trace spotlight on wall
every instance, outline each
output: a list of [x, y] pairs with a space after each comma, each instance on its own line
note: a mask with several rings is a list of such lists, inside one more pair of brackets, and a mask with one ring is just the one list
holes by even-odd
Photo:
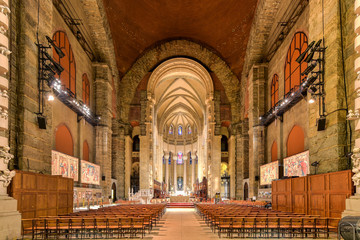
[[52, 93], [48, 93], [47, 98], [48, 101], [54, 101], [54, 99], [55, 99], [53, 94]]
[[307, 75], [317, 66], [317, 62], [314, 62], [310, 64], [301, 74], [302, 75]]
[[308, 102], [311, 103], [309, 104], [315, 103], [316, 99], [315, 96], [312, 95]]
[[60, 74], [64, 69], [61, 65], [54, 61], [52, 57], [46, 52], [44, 50], [43, 54], [45, 55], [47, 61], [48, 59], [51, 62], [52, 66], [50, 64], [49, 67], [59, 74]]
[[315, 43], [315, 41], [312, 41], [308, 46], [306, 50], [300, 55], [299, 56], [296, 60], [296, 62], [301, 63], [302, 61], [305, 57], [307, 53], [312, 47]]
[[318, 48], [319, 48], [322, 41], [322, 39], [320, 39], [315, 45], [313, 49], [311, 50], [309, 54], [305, 59], [304, 61], [308, 63], [312, 60], [313, 60], [314, 55]]
[[59, 57], [59, 58], [63, 58], [65, 55], [61, 49], [55, 45], [54, 41], [49, 37], [47, 35], [46, 38], [51, 45], [55, 50]]

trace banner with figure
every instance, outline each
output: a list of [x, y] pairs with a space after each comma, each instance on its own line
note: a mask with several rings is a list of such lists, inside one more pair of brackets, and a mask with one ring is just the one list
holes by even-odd
[[51, 175], [60, 175], [67, 178], [71, 178], [75, 180], [73, 181], [78, 181], [78, 165], [79, 161], [78, 158], [56, 151], [52, 150], [52, 160], [51, 165], [52, 171]]
[[279, 178], [279, 162], [277, 161], [273, 162], [271, 162], [271, 163], [260, 166], [260, 185], [270, 185], [272, 181]]
[[100, 185], [100, 166], [89, 162], [84, 160], [81, 160], [81, 183], [85, 183], [92, 184]]
[[284, 159], [284, 176], [298, 176], [300, 177], [305, 176], [310, 173], [309, 172], [309, 151], [305, 151], [305, 152], [300, 153]]

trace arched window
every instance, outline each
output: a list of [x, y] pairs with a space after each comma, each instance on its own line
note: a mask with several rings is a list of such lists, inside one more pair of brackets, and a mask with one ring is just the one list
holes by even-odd
[[271, 148], [271, 161], [274, 162], [272, 161], [277, 161], [278, 157], [277, 156], [277, 143], [278, 142], [274, 141]]
[[302, 152], [305, 150], [304, 147], [304, 133], [301, 127], [296, 125], [295, 125], [290, 132], [288, 137], [287, 144], [287, 155], [288, 157]]
[[178, 135], [181, 136], [182, 134], [182, 127], [180, 124], [178, 127]]
[[307, 67], [307, 63], [303, 62], [300, 64], [295, 61], [299, 56], [302, 53], [307, 49], [308, 45], [308, 39], [304, 32], [297, 32], [294, 36], [290, 45], [286, 58], [284, 74], [284, 78], [285, 88], [284, 95], [294, 91], [299, 87], [303, 80], [307, 76], [301, 76], [301, 74]]
[[169, 130], [169, 134], [171, 134], [172, 135], [174, 131], [173, 125], [170, 125]]
[[190, 151], [189, 155], [190, 153], [190, 157], [189, 162], [191, 166], [192, 164], [192, 156]]
[[188, 125], [187, 129], [187, 133], [188, 135], [192, 134], [192, 130], [190, 125]]
[[64, 125], [60, 125], [57, 129], [55, 135], [55, 147], [56, 151], [57, 151], [73, 156], [73, 139], [71, 134], [68, 128]]
[[279, 95], [278, 91], [279, 87], [279, 78], [277, 74], [274, 74], [271, 85], [271, 107], [272, 109], [279, 100]]
[[83, 144], [83, 160], [89, 161], [89, 146], [86, 140], [85, 140]]
[[183, 164], [183, 153], [182, 152], [178, 152], [177, 164]]
[[83, 97], [82, 99], [84, 103], [88, 106], [90, 106], [90, 85], [89, 80], [86, 73], [84, 73], [82, 77], [82, 97]]
[[54, 48], [53, 49], [53, 59], [58, 63], [64, 68], [64, 70], [61, 74], [60, 78], [58, 77], [60, 76], [54, 76], [61, 80], [61, 83], [74, 94], [76, 93], [76, 68], [74, 56], [72, 51], [71, 46], [65, 32], [61, 31], [58, 31], [54, 33], [53, 38], [55, 45], [61, 49], [65, 55], [63, 58], [59, 58], [59, 57]]
[[133, 142], [133, 151], [135, 152], [139, 152], [140, 148], [140, 140], [138, 135], [136, 135], [135, 137], [134, 135]]
[[228, 150], [228, 138], [224, 135], [222, 135], [221, 140], [221, 151], [223, 152], [227, 152]]

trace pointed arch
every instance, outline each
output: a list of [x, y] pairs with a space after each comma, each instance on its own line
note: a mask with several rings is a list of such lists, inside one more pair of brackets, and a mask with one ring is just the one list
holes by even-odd
[[56, 128], [55, 137], [55, 150], [69, 155], [72, 156], [73, 156], [74, 152], [73, 138], [71, 133], [67, 126], [65, 124], [61, 124]]
[[90, 161], [89, 158], [89, 150], [90, 152], [89, 146], [87, 141], [85, 140], [83, 143], [83, 154], [82, 156], [83, 160]]
[[278, 159], [278, 152], [277, 147], [277, 143], [274, 139], [274, 141], [271, 148], [271, 162], [277, 161]]
[[286, 58], [284, 69], [284, 95], [289, 94], [287, 93], [293, 92], [299, 87], [303, 80], [307, 76], [301, 76], [301, 74], [306, 68], [308, 64], [304, 61], [300, 63], [296, 62], [296, 59], [307, 49], [308, 45], [308, 40], [307, 35], [303, 32], [296, 32], [289, 47]]
[[88, 77], [86, 73], [85, 72], [82, 76], [82, 101], [88, 106], [90, 106], [90, 85]]
[[62, 84], [67, 89], [74, 94], [76, 94], [76, 65], [74, 55], [72, 50], [71, 45], [65, 32], [63, 31], [58, 31], [54, 33], [53, 38], [54, 44], [62, 50], [65, 55], [63, 58], [60, 58], [56, 51], [55, 52], [55, 48], [53, 48], [53, 57], [54, 61], [60, 64], [64, 69], [60, 76], [56, 75], [55, 73], [55, 77], [59, 78]]
[[274, 74], [271, 85], [271, 108], [275, 107], [275, 105], [279, 100], [279, 78], [277, 74]]
[[305, 150], [305, 141], [304, 132], [302, 128], [300, 126], [296, 125], [295, 125], [290, 132], [288, 136], [287, 143], [287, 155], [288, 157], [302, 152]]

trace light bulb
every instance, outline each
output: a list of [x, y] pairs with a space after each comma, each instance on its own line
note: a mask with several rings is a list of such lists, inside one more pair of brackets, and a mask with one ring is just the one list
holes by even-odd
[[55, 99], [53, 94], [49, 93], [51, 94], [48, 94], [48, 101], [54, 101], [54, 99]]

